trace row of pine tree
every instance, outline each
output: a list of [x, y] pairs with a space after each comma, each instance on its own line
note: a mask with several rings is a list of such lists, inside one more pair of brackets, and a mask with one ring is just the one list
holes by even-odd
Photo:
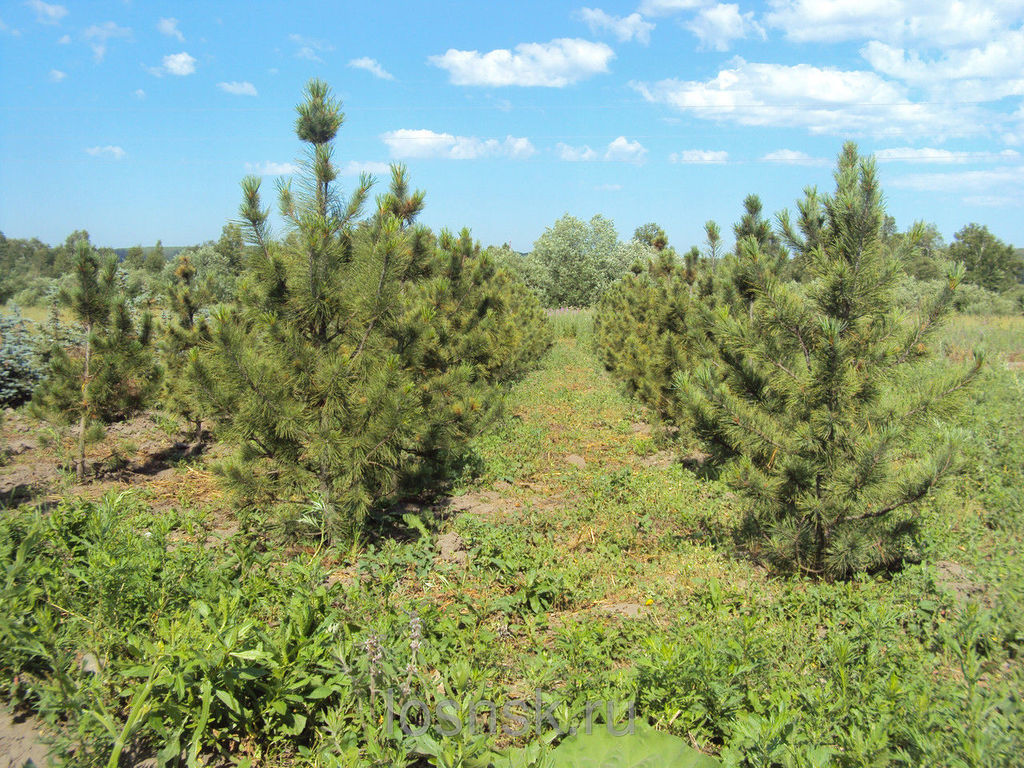
[[[920, 503], [956, 465], [958, 436], [940, 424], [983, 365], [980, 354], [963, 370], [928, 362], [929, 345], [966, 273], [962, 263], [951, 265], [940, 290], [920, 303], [912, 317], [903, 313], [893, 294], [917, 244], [914, 236], [903, 238], [895, 250], [885, 238], [886, 219], [873, 159], [859, 157], [855, 145], [847, 144], [839, 157], [833, 194], [820, 197], [815, 193], [802, 202], [796, 227], [783, 218], [779, 236], [760, 218], [756, 200], [748, 198], [746, 215], [736, 228], [738, 247], [720, 259], [677, 259], [665, 249], [644, 265], [639, 264], [607, 292], [595, 310], [595, 340], [604, 365], [634, 394], [710, 457], [710, 463], [746, 501], [749, 514], [743, 537], [754, 554], [787, 569], [823, 577], [845, 577], [860, 571], [891, 567], [913, 552]], [[793, 261], [799, 262], [802, 281], [792, 279]], [[788, 260], [781, 238], [797, 256]]]
[[369, 510], [396, 492], [415, 490], [445, 474], [465, 453], [468, 440], [496, 415], [506, 387], [534, 364], [552, 342], [545, 315], [533, 293], [481, 251], [468, 232], [435, 234], [415, 222], [424, 204], [424, 192], [410, 190], [405, 167], [393, 166], [390, 187], [370, 203], [372, 179], [365, 175], [347, 198], [338, 191], [332, 145], [345, 116], [326, 83], [311, 80], [297, 109], [296, 132], [307, 148], [300, 178], [277, 189], [284, 232], [274, 235], [256, 176], [244, 179], [240, 221], [249, 244], [249, 258], [233, 301], [211, 305], [188, 254], [179, 258], [158, 334], [149, 312], [131, 312], [115, 259], [101, 259], [87, 241], [79, 241], [73, 261], [74, 280], [61, 299], [85, 329], [84, 344], [54, 349], [48, 374], [32, 400], [36, 413], [77, 426], [76, 473], [84, 478], [86, 443], [108, 424], [159, 402], [189, 424], [197, 441], [206, 427], [237, 451], [221, 472], [244, 504], [267, 509], [312, 508], [323, 531], [339, 542], [357, 540]]

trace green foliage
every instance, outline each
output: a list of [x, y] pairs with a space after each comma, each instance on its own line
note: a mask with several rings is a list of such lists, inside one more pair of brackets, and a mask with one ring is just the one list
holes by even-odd
[[[638, 669], [637, 707], [701, 744], [722, 744], [722, 765], [767, 768], [778, 766], [898, 766], [939, 765], [954, 766], [1013, 765], [1015, 742], [1022, 735], [1009, 680], [983, 692], [976, 684], [982, 669], [992, 669], [984, 637], [994, 629], [990, 618], [969, 609], [950, 622], [941, 601], [922, 600], [920, 609], [911, 604], [902, 610], [869, 599], [856, 588], [822, 585], [810, 594], [788, 593], [773, 607], [742, 605], [713, 581], [705, 593], [706, 616], [677, 626], [675, 639], [652, 641]], [[893, 641], [906, 632], [916, 636], [910, 643]]]
[[817, 188], [812, 186], [804, 189], [804, 199], [797, 202], [799, 216], [795, 225], [791, 221], [788, 211], [784, 211], [777, 216], [782, 241], [791, 251], [793, 255], [790, 270], [795, 279], [801, 280], [809, 276], [809, 268], [814, 252], [822, 245], [823, 229], [827, 220]]
[[668, 245], [668, 239], [666, 234], [662, 228], [653, 221], [635, 228], [633, 240], [643, 244], [659, 252], [665, 249]]
[[979, 285], [984, 288], [998, 292], [1007, 290], [1024, 281], [1024, 260], [1012, 246], [1004, 243], [988, 231], [987, 227], [972, 223], [964, 227], [956, 233], [948, 249], [948, 256], [950, 260], [963, 263], [966, 269], [965, 281]]
[[622, 247], [612, 222], [599, 214], [586, 223], [566, 213], [538, 238], [527, 260], [530, 264], [526, 274], [538, 282], [531, 284], [548, 307], [587, 307], [597, 301], [607, 286], [623, 275], [637, 254]]
[[15, 306], [13, 313], [0, 314], [0, 408], [15, 407], [29, 400], [37, 384], [42, 380], [44, 373], [33, 336], [25, 321]]
[[[697, 755], [671, 751], [687, 744], [726, 765], [765, 768], [837, 766], [1016, 766], [1024, 746], [1024, 719], [1020, 715], [1024, 516], [1022, 380], [1018, 371], [1000, 363], [1019, 356], [1022, 319], [960, 317], [931, 342], [959, 360], [975, 337], [988, 337], [997, 364], [986, 366], [955, 421], [965, 432], [966, 471], [923, 508], [925, 563], [845, 581], [779, 579], [733, 555], [725, 528], [743, 506], [721, 481], [672, 465], [651, 466], [652, 437], [634, 430], [643, 410], [617, 392], [590, 354], [587, 314], [579, 316], [577, 338], [564, 338], [508, 398], [515, 416], [475, 439], [486, 481], [445, 514], [389, 514], [395, 536], [375, 536], [355, 553], [277, 545], [257, 530], [205, 537], [227, 512], [146, 508], [143, 493], [61, 503], [45, 512], [14, 508], [0, 518], [0, 681], [18, 709], [43, 716], [57, 737], [55, 756], [77, 766], [116, 765], [118, 752], [164, 765], [425, 766], [548, 768], [577, 750], [591, 765], [647, 743], [680, 761]], [[526, 698], [530, 732], [523, 738], [492, 732], [486, 702], [505, 703]], [[606, 702], [613, 702], [619, 731], [629, 704], [635, 705], [637, 738], [621, 742], [599, 733]], [[411, 700], [422, 701], [433, 717], [426, 729], [417, 705], [405, 719], [422, 734], [403, 734], [398, 713]], [[441, 535], [462, 537], [463, 561], [440, 558]], [[552, 457], [585, 451], [588, 466], [563, 473]], [[532, 727], [535, 690], [554, 720]], [[596, 703], [593, 741], [579, 733], [590, 701]], [[453, 734], [442, 710], [464, 726]], [[928, 361], [941, 375], [949, 360]]]
[[239, 448], [236, 461], [227, 467], [226, 478], [248, 503], [300, 505], [315, 497], [322, 506], [328, 533], [339, 541], [356, 541], [369, 509], [410, 480], [442, 473], [493, 411], [498, 389], [523, 371], [548, 344], [535, 298], [483, 255], [465, 232], [457, 239], [444, 233], [439, 240], [414, 222], [423, 205], [423, 192], [410, 192], [405, 168], [394, 166], [389, 190], [377, 199], [376, 210], [368, 220], [358, 220], [372, 182], [366, 176], [346, 201], [336, 192], [331, 142], [344, 117], [325, 84], [312, 80], [298, 110], [297, 134], [310, 144], [301, 181], [280, 187], [280, 208], [289, 230], [280, 242], [272, 238], [256, 177], [244, 179], [241, 215], [254, 252], [242, 286], [238, 310], [220, 309], [213, 315], [209, 350], [195, 359], [192, 371], [207, 410], [218, 421], [218, 435]]
[[[1020, 315], [1024, 308], [1011, 294], [994, 292], [972, 283], [961, 283], [952, 299], [952, 308], [957, 312], [968, 315], [993, 315], [997, 316]], [[896, 294], [896, 303], [908, 312], [915, 313], [933, 296], [943, 288], [944, 280], [917, 280], [911, 277], [907, 277], [900, 281]]]
[[166, 255], [162, 243], [159, 239], [146, 256], [143, 265], [144, 269], [153, 274], [158, 274], [163, 271], [166, 265]]
[[982, 358], [966, 371], [931, 377], [925, 387], [913, 373], [943, 315], [947, 312], [963, 271], [951, 273], [945, 288], [924, 307], [917, 322], [905, 328], [891, 298], [900, 273], [899, 261], [882, 248], [883, 213], [872, 161], [861, 160], [849, 143], [840, 155], [834, 195], [825, 200], [826, 223], [811, 265], [812, 281], [806, 291], [797, 291], [776, 278], [771, 262], [751, 238], [742, 243], [738, 263], [751, 274], [749, 312], [710, 311], [704, 315], [712, 362], [677, 376], [681, 399], [702, 442], [727, 464], [729, 478], [751, 503], [754, 524], [765, 536], [768, 556], [778, 563], [812, 573], [842, 578], [861, 570], [890, 565], [905, 556], [908, 535], [917, 529], [916, 507], [942, 477], [955, 468], [957, 435], [936, 430], [933, 420], [949, 414], [953, 396], [975, 378]]
[[690, 279], [690, 268], [653, 263], [613, 288], [597, 315], [594, 332], [605, 363], [640, 399], [696, 437], [751, 507], [748, 532], [764, 542], [753, 549], [781, 566], [830, 577], [844, 577], [861, 570], [890, 566], [911, 552], [920, 504], [942, 477], [955, 469], [958, 437], [937, 427], [934, 421], [950, 415], [955, 397], [978, 373], [981, 357], [966, 371], [934, 374], [923, 387], [916, 373], [943, 316], [949, 311], [964, 272], [953, 270], [942, 286], [917, 305], [917, 321], [905, 322], [894, 300], [904, 258], [883, 235], [884, 214], [872, 163], [860, 160], [851, 144], [840, 155], [836, 194], [822, 199], [812, 188], [806, 194], [797, 228], [781, 215], [783, 235], [804, 265], [804, 285], [784, 281], [788, 267], [753, 195], [745, 201], [746, 214], [735, 228], [739, 250], [712, 273]]
[[691, 307], [695, 269], [680, 262], [672, 250], [662, 252], [644, 266], [636, 265], [631, 272], [607, 291], [594, 311], [594, 344], [604, 365], [624, 383], [628, 393], [637, 397], [663, 419], [673, 422], [677, 416], [674, 375], [687, 366], [689, 346], [686, 341], [689, 331], [688, 315]]
[[612, 733], [607, 727], [597, 726], [591, 734], [577, 733], [568, 737], [552, 752], [550, 765], [554, 768], [587, 768], [598, 765], [614, 768], [715, 768], [721, 765], [719, 761], [692, 748], [681, 739], [655, 730], [642, 723], [631, 734]]
[[210, 341], [210, 330], [205, 317], [200, 313], [205, 298], [204, 293], [197, 284], [196, 272], [189, 254], [185, 253], [179, 257], [174, 274], [174, 281], [168, 293], [170, 320], [163, 334], [161, 354], [165, 369], [163, 407], [180, 416], [192, 425], [194, 438], [197, 442], [202, 439], [202, 424], [205, 417], [204, 402], [197, 392], [190, 372], [193, 359], [199, 352], [199, 346]]
[[137, 322], [119, 285], [117, 261], [111, 256], [102, 263], [87, 241], [80, 240], [74, 265], [74, 282], [60, 298], [82, 325], [86, 335], [83, 348], [67, 348], [55, 346], [50, 355], [47, 378], [34, 395], [33, 407], [39, 415], [64, 423], [79, 422], [78, 476], [83, 477], [86, 433], [93, 424], [103, 424], [126, 418], [146, 407], [159, 385], [159, 374], [150, 349], [152, 322], [147, 312]]

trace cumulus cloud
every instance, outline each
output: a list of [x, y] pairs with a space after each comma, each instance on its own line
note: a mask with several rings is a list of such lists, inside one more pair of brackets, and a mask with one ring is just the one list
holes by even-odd
[[183, 34], [178, 28], [179, 21], [174, 18], [161, 18], [157, 24], [157, 28], [161, 34], [169, 37], [173, 37], [180, 42], [185, 42], [185, 38]]
[[72, 40], [70, 34], [65, 34], [57, 40], [58, 44], [62, 45], [66, 45], [70, 44]]
[[623, 135], [613, 140], [609, 145], [605, 153], [604, 159], [608, 161], [642, 163], [647, 153], [647, 149], [642, 146], [638, 141], [629, 141]]
[[217, 85], [218, 88], [227, 93], [234, 95], [258, 96], [257, 90], [253, 84], [246, 81], [238, 82], [232, 81], [230, 82], [219, 82]]
[[45, 24], [58, 24], [68, 13], [67, 8], [61, 5], [55, 4], [49, 4], [40, 0], [28, 0], [25, 4], [34, 11], [38, 22]]
[[643, 0], [639, 6], [638, 11], [645, 16], [666, 16], [676, 14], [684, 11], [696, 9], [709, 4], [709, 0]]
[[951, 93], [952, 98], [968, 100], [992, 100], [1024, 94], [1024, 28], [1005, 32], [981, 46], [947, 51], [938, 58], [926, 59], [917, 51], [903, 49], [878, 41], [870, 41], [860, 52], [875, 70], [914, 86]]
[[563, 143], [558, 143], [555, 148], [559, 158], [564, 161], [575, 162], [583, 162], [598, 161], [642, 163], [646, 157], [647, 151], [638, 141], [629, 141], [623, 135], [615, 139], [602, 151], [596, 151], [587, 145], [579, 146], [574, 146]]
[[789, 65], [746, 62], [737, 58], [732, 68], [721, 70], [717, 76], [705, 81], [665, 80], [651, 84], [634, 82], [630, 84], [649, 101], [663, 104], [700, 118], [752, 126], [802, 127], [815, 134], [930, 135], [963, 135], [981, 131], [976, 111], [965, 105], [952, 109], [936, 103], [916, 103], [909, 99], [904, 86], [884, 79], [874, 72], [818, 67], [807, 64]]
[[65, 72], [55, 69], [51, 69], [48, 76], [50, 81], [55, 83], [63, 81], [67, 76]]
[[393, 75], [385, 70], [379, 62], [372, 58], [368, 57], [361, 57], [349, 61], [348, 66], [354, 68], [366, 70], [378, 78], [388, 80], [394, 80]]
[[602, 10], [583, 7], [579, 12], [579, 16], [589, 27], [592, 33], [603, 31], [611, 32], [620, 42], [628, 42], [634, 40], [644, 45], [648, 44], [650, 40], [650, 32], [656, 27], [653, 23], [645, 21], [639, 13], [633, 13], [625, 17], [617, 17], [609, 14]]
[[130, 39], [132, 35], [131, 28], [121, 27], [111, 20], [100, 24], [91, 25], [83, 32], [83, 36], [92, 48], [96, 61], [100, 61], [104, 58], [109, 40], [117, 39]]
[[424, 129], [400, 129], [382, 134], [381, 138], [388, 147], [393, 158], [437, 158], [459, 160], [466, 160], [501, 157], [516, 159], [526, 159], [536, 153], [535, 148], [527, 138], [508, 136], [502, 141], [475, 137], [458, 136], [447, 133], [440, 133]]
[[86, 153], [92, 156], [106, 159], [121, 160], [126, 156], [126, 152], [120, 146], [110, 145], [105, 146], [98, 146], [90, 147], [85, 149]]
[[333, 50], [333, 46], [321, 40], [310, 38], [297, 34], [290, 34], [288, 40], [298, 46], [295, 55], [296, 58], [322, 63], [323, 61], [319, 54]]
[[132, 93], [135, 97], [140, 99], [145, 98], [146, 94], [146, 92], [142, 89], [137, 89]]
[[814, 166], [825, 165], [829, 162], [823, 158], [817, 158], [801, 151], [786, 149], [781, 149], [764, 154], [760, 159], [763, 162], [791, 165]]
[[182, 52], [175, 54], [171, 54], [163, 57], [161, 66], [157, 67], [146, 67], [147, 71], [151, 74], [157, 77], [161, 77], [166, 74], [178, 76], [185, 76], [193, 74], [196, 70], [196, 59], [186, 52]]
[[728, 151], [690, 149], [673, 153], [669, 157], [670, 162], [682, 164], [723, 164], [728, 162]]
[[299, 170], [297, 165], [289, 162], [276, 162], [269, 161], [257, 163], [246, 163], [245, 168], [247, 172], [261, 176], [271, 176], [290, 175], [295, 173]]
[[451, 83], [458, 85], [481, 86], [525, 86], [564, 87], [608, 70], [608, 64], [615, 55], [611, 48], [605, 44], [578, 39], [557, 39], [547, 43], [525, 43], [517, 45], [514, 50], [498, 49], [483, 54], [478, 51], [449, 49], [445, 54], [429, 57], [428, 63], [448, 71]]
[[754, 36], [765, 37], [765, 31], [754, 19], [754, 12], [740, 13], [738, 4], [720, 4], [701, 9], [695, 17], [685, 25], [700, 39], [701, 48], [722, 51], [728, 50], [734, 40]]

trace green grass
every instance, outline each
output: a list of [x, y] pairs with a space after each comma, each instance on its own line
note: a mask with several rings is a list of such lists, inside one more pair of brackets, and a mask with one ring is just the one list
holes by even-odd
[[[958, 318], [942, 337], [952, 359], [983, 337], [995, 359], [958, 418], [967, 435], [964, 472], [923, 508], [922, 560], [890, 576], [865, 576], [839, 585], [777, 576], [755, 565], [733, 546], [731, 530], [743, 511], [725, 487], [672, 460], [667, 440], [646, 426], [644, 410], [620, 393], [592, 354], [588, 315], [562, 312], [554, 317], [560, 339], [539, 368], [520, 383], [509, 398], [506, 419], [474, 443], [478, 475], [462, 479], [454, 512], [390, 519], [399, 534], [375, 538], [354, 555], [270, 540], [257, 523], [218, 548], [203, 544], [204, 515], [193, 510], [155, 514], [134, 493], [92, 505], [71, 499], [51, 515], [24, 510], [0, 520], [0, 681], [14, 701], [39, 711], [58, 729], [60, 746], [80, 765], [106, 765], [118, 743], [211, 756], [219, 753], [252, 765], [482, 765], [494, 749], [532, 744], [541, 756], [548, 738], [434, 734], [438, 742], [387, 735], [386, 691], [427, 701], [454, 700], [464, 717], [473, 701], [533, 698], [535, 690], [558, 702], [561, 721], [578, 723], [587, 701], [634, 701], [639, 716], [734, 766], [1011, 766], [1024, 751], [1022, 644], [1024, 640], [1024, 384], [1021, 370], [1005, 366], [1022, 347], [1020, 319]], [[456, 532], [467, 562], [438, 558], [438, 539]], [[85, 653], [102, 662], [97, 673], [81, 671]]]
[[974, 348], [984, 348], [995, 363], [1014, 362], [1024, 361], [1024, 316], [983, 316], [957, 315], [946, 324], [940, 334], [940, 342], [942, 350], [946, 355], [954, 359], [966, 359]]

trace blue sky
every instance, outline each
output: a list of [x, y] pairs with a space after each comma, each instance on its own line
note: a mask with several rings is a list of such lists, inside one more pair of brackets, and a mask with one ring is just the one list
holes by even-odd
[[542, 231], [565, 212], [584, 218], [600, 213], [613, 219], [625, 240], [640, 223], [658, 221], [681, 250], [702, 240], [702, 223], [712, 217], [726, 230], [739, 218], [743, 196], [756, 191], [770, 213], [792, 206], [807, 184], [830, 190], [833, 160], [847, 137], [876, 155], [890, 213], [902, 229], [917, 219], [935, 222], [947, 239], [968, 222], [984, 223], [1002, 239], [1024, 246], [1024, 2], [1000, 0], [774, 0], [723, 4], [704, 0], [639, 0], [635, 2], [290, 2], [182, 3], [1, 1], [0, 12], [0, 229], [9, 237], [36, 237], [54, 244], [81, 227], [100, 245], [186, 245], [214, 238], [237, 211], [240, 179], [247, 173], [286, 174], [302, 150], [292, 130], [295, 105], [308, 78], [325, 78], [343, 101], [346, 117], [335, 152], [348, 189], [361, 169], [381, 174], [392, 160], [407, 163], [414, 184], [428, 192], [423, 222], [435, 228], [469, 226], [480, 241], [528, 250]]

